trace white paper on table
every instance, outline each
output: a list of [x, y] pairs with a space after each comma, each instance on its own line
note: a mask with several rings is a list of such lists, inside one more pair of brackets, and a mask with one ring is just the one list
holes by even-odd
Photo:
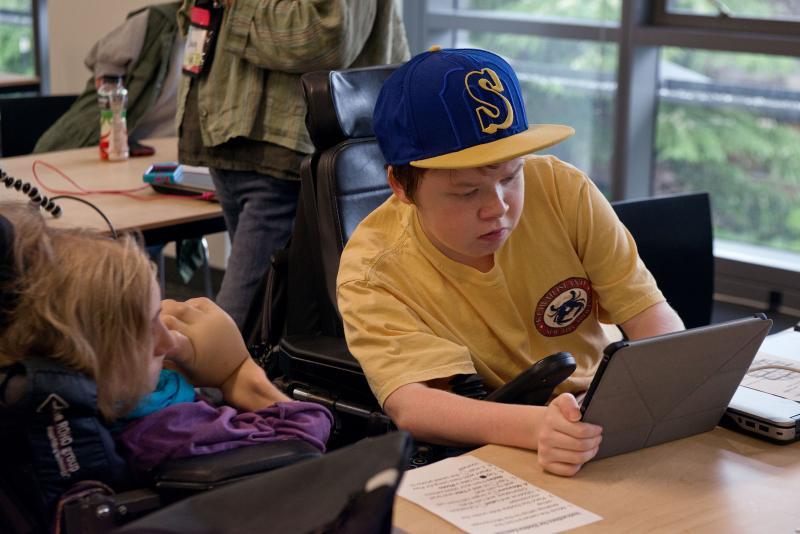
[[440, 461], [431, 465], [407, 471], [398, 490], [398, 495], [423, 507], [468, 533], [504, 534], [529, 532], [544, 533], [556, 533], [601, 520], [601, 517], [576, 506], [531, 484], [492, 464], [483, 461], [473, 456], [466, 455]]

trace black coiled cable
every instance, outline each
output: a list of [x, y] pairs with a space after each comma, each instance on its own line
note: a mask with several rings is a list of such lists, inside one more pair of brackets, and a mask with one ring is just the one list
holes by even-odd
[[29, 182], [25, 182], [19, 179], [16, 179], [6, 173], [4, 170], [0, 169], [0, 179], [8, 189], [13, 188], [28, 196], [33, 204], [37, 204], [48, 213], [57, 218], [61, 216], [62, 212], [62, 208], [51, 199], [39, 192], [38, 188], [34, 186]]

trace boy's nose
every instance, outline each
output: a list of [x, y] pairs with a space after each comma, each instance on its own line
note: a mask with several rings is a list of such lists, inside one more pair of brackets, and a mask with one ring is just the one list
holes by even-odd
[[508, 211], [509, 207], [501, 191], [495, 190], [488, 194], [486, 199], [482, 206], [479, 214], [481, 218], [490, 219], [502, 217]]

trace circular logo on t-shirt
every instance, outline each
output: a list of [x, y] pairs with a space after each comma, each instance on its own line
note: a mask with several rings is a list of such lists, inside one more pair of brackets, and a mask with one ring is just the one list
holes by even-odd
[[588, 280], [583, 278], [574, 277], [559, 282], [546, 292], [537, 305], [534, 317], [534, 324], [539, 333], [548, 337], [555, 337], [573, 332], [591, 312], [592, 306], [592, 293], [591, 286]]

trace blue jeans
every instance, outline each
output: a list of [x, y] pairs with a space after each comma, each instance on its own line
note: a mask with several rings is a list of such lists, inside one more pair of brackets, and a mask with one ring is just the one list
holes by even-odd
[[211, 169], [211, 174], [223, 212], [232, 247], [219, 293], [216, 298], [217, 304], [232, 316], [238, 326], [242, 328], [251, 302], [261, 281], [268, 270], [270, 258], [275, 251], [285, 246], [291, 234], [296, 212], [300, 183], [296, 181], [284, 180], [254, 172]]

